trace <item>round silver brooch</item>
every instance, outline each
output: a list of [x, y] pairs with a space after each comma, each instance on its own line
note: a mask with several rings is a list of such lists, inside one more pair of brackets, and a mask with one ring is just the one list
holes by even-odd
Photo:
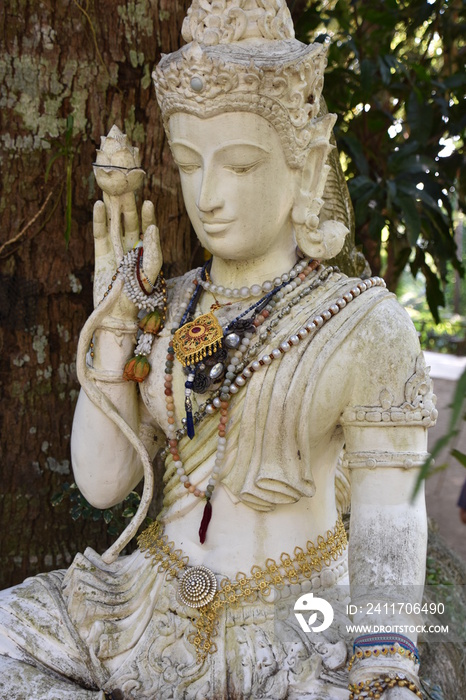
[[189, 568], [182, 576], [179, 583], [178, 595], [182, 603], [190, 607], [196, 608], [200, 608], [205, 606], [212, 601], [217, 590], [217, 581], [213, 572], [205, 566], [200, 565]]

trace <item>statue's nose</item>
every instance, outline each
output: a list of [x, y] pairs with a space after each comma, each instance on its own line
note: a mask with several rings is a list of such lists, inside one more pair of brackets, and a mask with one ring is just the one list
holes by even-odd
[[223, 207], [224, 203], [224, 199], [220, 192], [219, 179], [219, 175], [215, 168], [211, 166], [209, 167], [205, 167], [202, 172], [202, 179], [197, 200], [197, 206], [200, 212], [210, 212]]

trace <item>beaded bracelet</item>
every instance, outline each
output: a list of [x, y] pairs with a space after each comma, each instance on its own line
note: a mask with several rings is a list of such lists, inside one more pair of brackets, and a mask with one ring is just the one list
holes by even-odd
[[374, 646], [378, 645], [383, 646], [397, 645], [407, 651], [409, 651], [419, 660], [418, 650], [412, 641], [406, 636], [399, 634], [377, 633], [379, 634], [367, 634], [356, 637], [353, 644], [353, 652], [358, 648], [369, 646]]
[[122, 260], [118, 269], [122, 274], [124, 278], [124, 291], [128, 298], [140, 309], [147, 309], [152, 312], [158, 307], [165, 306], [166, 289], [163, 276], [160, 272], [155, 284], [149, 293], [145, 288], [140, 277], [140, 265], [142, 265], [143, 251], [142, 242], [140, 241], [137, 246], [128, 252]]
[[374, 698], [374, 700], [380, 699], [385, 690], [390, 689], [396, 686], [405, 687], [422, 700], [423, 696], [420, 690], [416, 684], [409, 680], [402, 674], [394, 674], [390, 673], [382, 677], [359, 682], [356, 684], [349, 684], [349, 689], [350, 693], [349, 700], [367, 700], [367, 698]]
[[354, 663], [356, 663], [360, 660], [372, 657], [387, 656], [388, 654], [393, 655], [397, 654], [413, 662], [415, 665], [419, 663], [417, 656], [412, 651], [404, 649], [401, 645], [396, 644], [388, 646], [384, 645], [380, 648], [372, 649], [360, 649], [354, 653], [349, 662], [348, 670], [352, 669]]

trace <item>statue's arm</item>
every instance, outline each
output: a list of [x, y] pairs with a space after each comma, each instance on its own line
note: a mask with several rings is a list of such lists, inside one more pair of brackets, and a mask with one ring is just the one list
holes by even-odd
[[[122, 501], [142, 478], [142, 467], [135, 450], [121, 431], [105, 413], [89, 399], [84, 390], [81, 388], [74, 416], [71, 439], [71, 452], [73, 469], [75, 480], [81, 492], [92, 505], [98, 508], [108, 508]], [[94, 363], [95, 383], [98, 389], [108, 397], [126, 423], [138, 434], [140, 421], [137, 391], [135, 384], [121, 381], [125, 362], [135, 349], [130, 334], [123, 335], [123, 341], [119, 347], [115, 333], [101, 329], [95, 333], [95, 347], [99, 346], [106, 356], [104, 365]], [[105, 381], [96, 377], [107, 375]]]
[[[421, 603], [424, 583], [427, 539], [427, 521], [423, 487], [413, 501], [412, 496], [420, 467], [427, 456], [427, 427], [435, 420], [436, 414], [430, 379], [421, 355], [416, 334], [405, 314], [394, 302], [388, 300], [368, 319], [359, 340], [352, 406], [345, 411], [343, 418], [345, 437], [346, 463], [351, 473], [351, 516], [349, 558], [350, 582], [355, 624], [368, 626], [367, 633], [377, 625], [378, 633], [400, 634], [415, 645], [420, 618], [413, 611]], [[418, 666], [407, 654], [375, 654], [384, 644], [394, 646], [388, 638], [379, 637], [368, 649], [372, 655], [354, 661], [351, 679], [356, 683], [372, 675], [379, 668], [381, 676], [385, 669], [405, 675], [412, 682], [416, 682]], [[387, 691], [383, 698], [415, 696], [403, 687]]]
[[[120, 237], [123, 251], [130, 249], [139, 238], [139, 224], [133, 192], [112, 200], [106, 197], [106, 203], [97, 202], [94, 209], [95, 268], [94, 293], [96, 326], [92, 337], [92, 368], [86, 370], [90, 382], [137, 436], [143, 427], [150, 424], [150, 417], [146, 416], [135, 383], [122, 380], [125, 363], [133, 355], [136, 338], [138, 309], [122, 290], [105, 314], [99, 314], [99, 304], [118, 267], [118, 256], [107, 223], [113, 217], [124, 221], [125, 235]], [[76, 483], [87, 500], [97, 508], [107, 508], [123, 500], [141, 479], [143, 472], [142, 466], [134, 448], [105, 410], [89, 397], [84, 387], [80, 393], [74, 417], [71, 440], [72, 462]], [[144, 272], [155, 281], [162, 262], [158, 232], [154, 224], [154, 212], [151, 202], [145, 202], [142, 211], [142, 225], [144, 232]], [[156, 449], [156, 443], [152, 441], [147, 445], [151, 459]]]

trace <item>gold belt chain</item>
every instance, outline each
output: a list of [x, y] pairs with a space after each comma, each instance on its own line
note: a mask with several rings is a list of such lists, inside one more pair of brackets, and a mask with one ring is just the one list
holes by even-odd
[[[281, 553], [279, 563], [270, 558], [266, 560], [264, 567], [253, 565], [249, 575], [242, 572], [237, 573], [235, 579], [224, 578], [204, 599], [210, 602], [198, 604], [193, 600], [191, 607], [198, 608], [199, 616], [194, 623], [196, 631], [189, 635], [188, 641], [196, 647], [199, 662], [204, 661], [208, 654], [216, 652], [217, 646], [212, 640], [217, 634], [216, 626], [220, 613], [227, 604], [233, 606], [241, 602], [253, 603], [259, 594], [267, 596], [273, 587], [280, 589], [287, 585], [300, 583], [327, 567], [341, 555], [347, 546], [347, 536], [342, 522], [339, 518], [333, 530], [328, 530], [325, 538], [319, 534], [316, 545], [311, 541], [307, 541], [306, 550], [296, 546], [293, 557], [286, 553]], [[155, 522], [138, 537], [138, 545], [141, 551], [146, 552], [159, 566], [159, 570], [167, 572], [170, 578], [182, 578], [188, 569], [189, 559], [173, 542], [169, 542], [160, 523]], [[205, 567], [192, 567], [194, 569], [212, 573]], [[206, 586], [210, 582], [206, 576]]]

